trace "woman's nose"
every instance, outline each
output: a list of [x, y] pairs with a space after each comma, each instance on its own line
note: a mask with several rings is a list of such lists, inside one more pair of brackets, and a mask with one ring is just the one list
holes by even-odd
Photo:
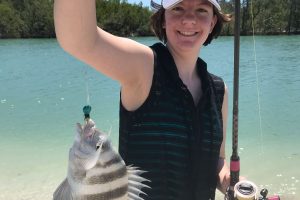
[[196, 24], [196, 16], [194, 12], [190, 11], [186, 11], [183, 16], [182, 21], [183, 24]]

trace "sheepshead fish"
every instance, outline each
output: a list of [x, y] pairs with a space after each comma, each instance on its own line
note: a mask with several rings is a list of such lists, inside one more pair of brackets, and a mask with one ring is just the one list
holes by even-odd
[[53, 195], [53, 200], [143, 200], [138, 196], [142, 193], [141, 189], [148, 186], [141, 182], [148, 181], [140, 176], [144, 171], [132, 166], [126, 166], [125, 163], [119, 154], [113, 148], [108, 136], [96, 129], [95, 124], [92, 119], [87, 119], [84, 127], [77, 123], [77, 131], [73, 145], [69, 152], [68, 172], [67, 177], [57, 188]]

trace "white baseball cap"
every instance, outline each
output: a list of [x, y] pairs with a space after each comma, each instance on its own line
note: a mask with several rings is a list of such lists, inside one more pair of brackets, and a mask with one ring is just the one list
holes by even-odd
[[[164, 9], [168, 9], [179, 3], [183, 1], [184, 0], [161, 0], [161, 3], [157, 3], [153, 0], [151, 0], [151, 1], [150, 5], [153, 11], [157, 11], [158, 10], [163, 6]], [[209, 1], [214, 7], [215, 5], [215, 9], [216, 7], [218, 11], [221, 11], [221, 8], [217, 0], [206, 0]]]

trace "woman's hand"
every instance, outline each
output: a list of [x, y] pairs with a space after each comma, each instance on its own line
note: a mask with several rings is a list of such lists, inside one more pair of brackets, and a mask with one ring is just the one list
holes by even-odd
[[[218, 188], [223, 194], [225, 194], [227, 189], [230, 185], [230, 179], [231, 181], [230, 174], [230, 170], [226, 163], [226, 160], [224, 158], [220, 158], [219, 161], [218, 167], [219, 171], [219, 175]], [[239, 176], [239, 181], [247, 180], [245, 179], [247, 178], [243, 176]]]

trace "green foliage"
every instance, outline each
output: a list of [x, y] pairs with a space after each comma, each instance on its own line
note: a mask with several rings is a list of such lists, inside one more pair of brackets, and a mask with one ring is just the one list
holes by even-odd
[[[55, 37], [53, 17], [53, 0], [0, 0], [0, 38], [37, 37]], [[252, 34], [254, 26], [255, 34], [285, 34], [300, 33], [300, 0], [241, 0], [241, 35], [247, 35]], [[109, 32], [119, 36], [148, 36], [153, 35], [150, 29], [149, 23], [149, 19], [152, 13], [149, 8], [143, 7], [142, 3], [130, 5], [126, 0], [96, 0], [96, 5], [98, 25]], [[234, 0], [219, 0], [224, 13], [234, 14]], [[224, 24], [222, 35], [232, 35], [234, 30], [234, 22]], [[252, 17], [254, 22], [252, 25]]]
[[[55, 33], [53, 17], [53, 0], [0, 0], [0, 38], [13, 38], [20, 37], [25, 38], [32, 37], [30, 38], [40, 37], [55, 37]], [[149, 19], [151, 15], [151, 11], [147, 8], [143, 7], [142, 3], [133, 5], [126, 2], [128, 1], [110, 0], [97, 0], [97, 18], [99, 23], [98, 25], [107, 31], [120, 36], [146, 36], [153, 35], [149, 26]]]
[[12, 37], [16, 38], [20, 37], [21, 28], [20, 28], [24, 23], [17, 12], [15, 10], [12, 6], [12, 5], [7, 2], [0, 2], [0, 38], [7, 38]]
[[[222, 8], [222, 12], [228, 14], [232, 15], [234, 11], [234, 9], [233, 4], [226, 2], [228, 1], [222, 0], [218, 2], [220, 3], [220, 5]], [[232, 22], [228, 23], [226, 23], [223, 25], [223, 29], [222, 30], [221, 35], [232, 35], [234, 31], [234, 23]]]
[[[253, 27], [256, 34], [275, 34], [296, 33], [300, 33], [300, 1], [298, 0], [241, 0], [241, 35], [248, 35], [253, 33]], [[230, 13], [234, 13], [234, 0], [221, 2], [228, 8]]]
[[97, 12], [97, 20], [99, 23], [98, 25], [105, 30], [113, 34], [120, 36], [141, 36], [152, 35], [149, 26], [149, 19], [151, 15], [151, 11], [147, 8], [143, 8], [141, 3], [138, 5], [134, 4], [134, 5], [130, 4], [125, 1], [119, 2], [121, 1], [113, 0], [109, 1], [105, 0], [98, 0], [96, 8]]
[[289, 34], [292, 33], [300, 33], [300, 1], [298, 0], [287, 0], [289, 7], [288, 13], [288, 17], [287, 22], [288, 20], [288, 24], [286, 28], [286, 29]]
[[25, 37], [54, 37], [55, 35], [54, 29], [53, 12], [53, 4], [51, 1], [47, 0], [23, 0], [23, 7], [21, 11], [21, 15], [25, 23], [25, 25], [23, 28], [22, 36]]

